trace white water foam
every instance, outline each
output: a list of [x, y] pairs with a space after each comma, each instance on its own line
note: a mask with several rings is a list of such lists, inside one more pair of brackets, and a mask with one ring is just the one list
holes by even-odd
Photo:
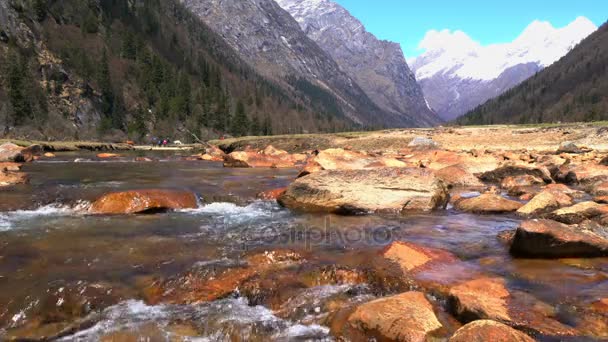
[[272, 202], [257, 201], [245, 206], [239, 206], [233, 203], [221, 202], [217, 202], [203, 205], [196, 209], [181, 210], [179, 212], [197, 215], [209, 216], [222, 223], [232, 225], [252, 221], [269, 220], [267, 219], [282, 217], [289, 212]]
[[236, 334], [245, 340], [249, 337], [261, 337], [270, 340], [293, 340], [293, 338], [323, 340], [330, 341], [328, 328], [317, 325], [303, 325], [286, 321], [274, 315], [272, 311], [262, 306], [250, 306], [247, 300], [243, 298], [222, 300], [209, 303], [189, 305], [162, 305], [150, 306], [140, 301], [130, 300], [108, 308], [102, 312], [100, 321], [92, 327], [63, 338], [59, 341], [82, 341], [99, 340], [103, 335], [119, 331], [134, 331], [143, 326], [149, 327], [152, 323], [161, 330], [167, 341], [174, 337], [167, 327], [173, 322], [191, 322], [202, 335], [188, 340], [193, 341], [223, 341]]
[[0, 213], [0, 231], [7, 231], [13, 229], [15, 225], [24, 221], [35, 219], [42, 217], [57, 217], [82, 215], [86, 213], [90, 205], [90, 202], [84, 201], [79, 201], [73, 206], [63, 204], [55, 203], [48, 204], [32, 210], [20, 210]]

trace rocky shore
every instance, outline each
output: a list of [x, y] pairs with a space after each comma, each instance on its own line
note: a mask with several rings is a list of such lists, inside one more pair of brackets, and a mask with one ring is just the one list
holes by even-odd
[[[317, 212], [349, 216], [390, 215], [405, 217], [421, 213], [448, 214], [500, 215], [521, 220], [517, 228], [495, 237], [506, 244], [512, 261], [570, 259], [585, 260], [608, 257], [608, 156], [606, 130], [595, 127], [558, 127], [554, 128], [499, 128], [422, 130], [330, 138], [340, 142], [322, 149], [313, 147], [328, 143], [298, 137], [268, 138], [227, 142], [183, 159], [190, 161], [221, 162], [226, 168], [295, 168], [300, 172], [287, 188], [265, 190], [257, 196], [262, 200], [274, 201], [295, 212]], [[379, 249], [361, 252], [352, 263], [323, 265], [312, 261], [319, 257], [309, 250], [289, 249], [268, 249], [245, 252], [239, 264], [199, 265], [182, 274], [144, 278], [138, 285], [138, 293], [148, 305], [187, 305], [214, 301], [237, 296], [247, 298], [250, 304], [266, 306], [279, 318], [289, 320], [302, 319], [297, 295], [319, 286], [349, 286], [355, 293], [358, 286], [368, 288], [366, 295], [336, 295], [325, 298], [309, 309], [327, 313], [310, 323], [325, 325], [333, 337], [344, 340], [415, 341], [443, 340], [456, 341], [530, 341], [546, 339], [608, 338], [608, 294], [596, 297], [590, 305], [577, 308], [576, 321], [566, 321], [545, 300], [510, 285], [506, 278], [470, 265], [467, 261], [449, 251], [407, 241], [394, 241]], [[197, 195], [189, 191], [158, 189], [107, 192], [86, 208], [88, 215], [131, 215], [193, 209], [199, 205]], [[21, 163], [45, 157], [41, 148], [5, 144], [0, 147], [1, 184], [8, 186], [27, 182], [27, 175], [19, 171]], [[33, 340], [51, 339], [81, 328], [82, 316], [55, 327], [42, 323], [24, 330], [10, 330], [8, 336]], [[500, 145], [508, 135], [510, 144]], [[116, 155], [97, 158], [122, 158]]]

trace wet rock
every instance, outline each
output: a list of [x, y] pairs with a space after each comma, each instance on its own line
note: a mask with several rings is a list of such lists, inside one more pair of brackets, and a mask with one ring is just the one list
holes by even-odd
[[519, 202], [507, 199], [499, 195], [486, 193], [477, 197], [469, 198], [462, 198], [454, 203], [455, 208], [462, 211], [476, 213], [483, 213], [487, 214], [512, 212], [516, 211], [524, 205]]
[[222, 151], [219, 147], [212, 145], [207, 148], [205, 152], [207, 152], [204, 154], [212, 159], [208, 159], [206, 160], [217, 161], [223, 161], [226, 155], [223, 150]]
[[450, 338], [449, 342], [484, 342], [488, 341], [497, 342], [534, 342], [535, 340], [529, 336], [504, 324], [490, 320], [477, 320], [465, 325], [461, 328]]
[[431, 338], [433, 332], [443, 327], [434, 312], [433, 306], [428, 300], [422, 292], [407, 292], [401, 294], [372, 301], [359, 306], [348, 318], [348, 324], [352, 327], [365, 333], [369, 336], [373, 336], [381, 340], [402, 341], [425, 341]]
[[35, 160], [39, 157], [44, 153], [44, 148], [40, 145], [34, 144], [36, 145], [31, 145], [25, 148], [21, 151], [22, 159], [21, 161], [26, 162], [30, 162]]
[[516, 232], [510, 248], [510, 253], [515, 256], [519, 257], [550, 258], [587, 257], [591, 257], [608, 256], [608, 232], [598, 234], [598, 230], [603, 229], [600, 227], [592, 227], [570, 226], [551, 220], [530, 220], [522, 223], [518, 228]]
[[485, 277], [473, 280], [457, 285], [450, 290], [449, 306], [453, 314], [465, 323], [477, 320], [493, 320], [530, 333], [554, 336], [573, 335], [573, 330], [554, 319], [555, 312], [552, 307], [539, 301], [527, 293], [507, 289], [503, 278], [489, 278]]
[[287, 188], [286, 187], [264, 191], [257, 194], [256, 197], [259, 199], [271, 201], [269, 200], [276, 200], [282, 195], [286, 192]]
[[459, 259], [451, 253], [443, 250], [425, 247], [420, 246], [412, 243], [397, 241], [399, 242], [394, 242], [385, 248], [382, 252], [383, 257], [395, 263], [401, 268], [404, 273], [412, 274], [423, 269], [428, 269], [433, 265], [454, 263], [459, 261]]
[[[302, 262], [302, 257], [297, 253], [287, 250], [275, 250], [255, 254], [245, 257], [242, 263], [224, 268], [216, 266], [195, 268], [186, 274], [176, 278], [154, 283], [145, 289], [146, 299], [149, 303], [155, 304], [159, 303], [188, 304], [215, 300], [224, 298], [243, 286], [249, 280], [259, 276], [258, 281], [266, 278], [262, 276], [283, 268], [290, 267]], [[261, 288], [255, 280], [245, 287], [249, 290], [249, 294], [253, 299], [256, 290]]]
[[481, 180], [494, 183], [501, 183], [505, 178], [510, 177], [525, 176], [523, 175], [533, 176], [540, 179], [546, 183], [551, 183], [552, 181], [551, 174], [547, 168], [540, 166], [532, 166], [516, 164], [507, 164], [491, 171], [482, 173], [479, 177]]
[[302, 161], [298, 156], [292, 155], [285, 151], [278, 150], [271, 146], [268, 146], [267, 148], [261, 151], [253, 151], [249, 150], [232, 152], [224, 157], [224, 167], [245, 168], [290, 168], [295, 166]]
[[0, 171], [0, 187], [16, 185], [21, 184], [27, 184], [29, 181], [29, 177], [24, 173], [20, 172], [4, 171]]
[[334, 170], [322, 171], [300, 178], [290, 185], [285, 193], [279, 199], [279, 203], [289, 208], [330, 212], [342, 214], [362, 214], [372, 212], [392, 212], [429, 211], [445, 207], [448, 200], [448, 193], [445, 183], [428, 170], [412, 168], [381, 168], [369, 170]]
[[154, 161], [150, 158], [146, 157], [136, 157], [135, 160], [137, 162], [152, 162]]
[[439, 144], [431, 139], [426, 137], [415, 137], [408, 145], [408, 147], [416, 149], [435, 149], [439, 148]]
[[96, 155], [97, 158], [104, 159], [108, 159], [120, 157], [120, 155], [119, 154], [111, 153], [100, 153]]
[[22, 164], [13, 162], [0, 162], [0, 172], [7, 171], [16, 172], [21, 170]]
[[55, 154], [50, 152], [45, 152], [43, 156], [46, 158], [55, 158], [56, 156]]
[[581, 202], [571, 206], [556, 210], [548, 214], [547, 218], [567, 224], [573, 224], [580, 223], [586, 220], [598, 217], [603, 215], [608, 214], [608, 205], [605, 205], [590, 201], [585, 202]]
[[517, 210], [518, 214], [526, 216], [537, 215], [544, 213], [566, 206], [572, 205], [573, 201], [571, 197], [564, 193], [550, 190], [545, 190], [533, 198], [521, 208]]
[[457, 165], [452, 165], [436, 171], [436, 175], [445, 182], [448, 186], [453, 187], [483, 187], [484, 185], [477, 177], [464, 168]]
[[23, 162], [24, 160], [23, 156], [21, 153], [24, 148], [14, 144], [10, 143], [7, 143], [0, 145], [0, 162]]
[[183, 191], [156, 189], [147, 189], [143, 190], [138, 190], [110, 193], [103, 196], [91, 204], [90, 212], [94, 214], [131, 214], [182, 209], [193, 209], [198, 207], [198, 202], [195, 194], [187, 191]]

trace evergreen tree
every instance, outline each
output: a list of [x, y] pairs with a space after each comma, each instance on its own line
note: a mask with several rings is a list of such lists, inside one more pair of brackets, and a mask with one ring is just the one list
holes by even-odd
[[245, 106], [242, 101], [238, 101], [237, 104], [235, 115], [232, 121], [231, 126], [231, 132], [236, 136], [242, 136], [246, 135], [249, 130], [249, 121], [247, 116], [245, 112]]
[[267, 114], [264, 120], [262, 132], [264, 136], [269, 136], [273, 134], [272, 127], [272, 125], [270, 117]]
[[33, 0], [32, 8], [35, 16], [38, 21], [42, 21], [46, 18], [47, 12], [47, 0]]
[[12, 113], [12, 117], [8, 121], [15, 125], [21, 125], [32, 116], [32, 106], [27, 92], [28, 84], [28, 74], [27, 63], [23, 61], [23, 57], [16, 51], [10, 50], [7, 59], [6, 68], [8, 95], [13, 110]]
[[251, 125], [250, 131], [251, 135], [257, 136], [260, 135], [261, 131], [260, 123], [257, 115], [255, 115], [252, 120]]

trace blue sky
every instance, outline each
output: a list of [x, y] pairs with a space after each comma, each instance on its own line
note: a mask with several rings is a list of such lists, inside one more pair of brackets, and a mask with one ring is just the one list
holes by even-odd
[[446, 29], [463, 31], [475, 40], [484, 44], [511, 42], [535, 19], [551, 22], [556, 27], [563, 27], [579, 16], [586, 16], [598, 26], [608, 20], [608, 0], [510, 0], [506, 1], [484, 0], [414, 0], [333, 0], [349, 10], [352, 14], [363, 22], [367, 29], [378, 37], [400, 43], [407, 57], [417, 56], [422, 52], [416, 48], [427, 31], [433, 29], [439, 30]]

